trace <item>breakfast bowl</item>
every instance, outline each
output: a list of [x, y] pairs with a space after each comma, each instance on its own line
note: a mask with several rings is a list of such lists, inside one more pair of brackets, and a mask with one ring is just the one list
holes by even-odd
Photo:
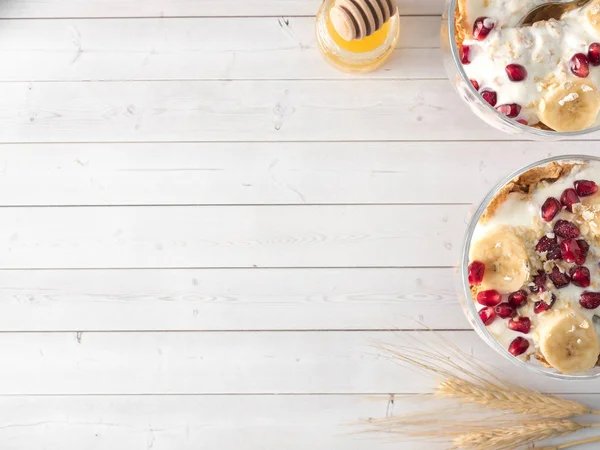
[[571, 379], [593, 378], [600, 375], [600, 264], [600, 157], [577, 155], [549, 158], [524, 167], [502, 180], [485, 197], [474, 212], [467, 230], [459, 265], [459, 298], [468, 320], [479, 336], [497, 352], [518, 366], [556, 378]]
[[445, 68], [452, 85], [474, 113], [488, 124], [507, 133], [537, 140], [556, 140], [579, 137], [600, 130], [600, 0], [594, 0], [585, 7], [569, 12], [560, 20], [541, 21], [526, 27], [519, 27], [518, 22], [534, 6], [543, 4], [544, 0], [477, 2], [473, 0], [447, 0], [442, 20], [441, 37]]

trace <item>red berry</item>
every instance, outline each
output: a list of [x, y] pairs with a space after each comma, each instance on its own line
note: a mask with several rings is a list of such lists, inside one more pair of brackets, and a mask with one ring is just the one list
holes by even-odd
[[495, 310], [498, 316], [504, 319], [514, 316], [516, 312], [514, 307], [509, 304], [510, 303], [503, 302], [505, 303], [501, 303], [495, 307]]
[[556, 198], [550, 197], [544, 202], [541, 208], [541, 214], [543, 219], [547, 222], [551, 222], [556, 216], [560, 211], [562, 207], [561, 203]]
[[520, 290], [510, 294], [508, 298], [508, 303], [515, 308], [518, 308], [525, 305], [527, 301], [528, 297], [528, 293], [524, 290]]
[[567, 262], [572, 263], [580, 260], [581, 254], [582, 254], [581, 249], [578, 243], [575, 239], [569, 238], [571, 239], [566, 239], [562, 241], [560, 245], [561, 247], [562, 258]]
[[497, 316], [494, 307], [489, 306], [491, 307], [486, 307], [480, 310], [479, 312], [479, 316], [483, 323], [487, 326], [494, 322]]
[[525, 317], [517, 317], [517, 318], [509, 320], [508, 324], [508, 328], [514, 331], [520, 332], [524, 334], [528, 334], [531, 328], [531, 322], [529, 318]]
[[470, 46], [464, 45], [461, 47], [460, 58], [461, 56], [461, 61], [463, 65], [467, 65], [470, 64]]
[[594, 66], [600, 66], [600, 43], [593, 43], [589, 45], [588, 54], [588, 58], [590, 63]]
[[588, 268], [584, 266], [575, 266], [570, 269], [570, 274], [571, 280], [573, 284], [580, 287], [585, 288], [589, 287], [591, 283], [591, 277], [590, 272]]
[[561, 196], [560, 201], [566, 208], [569, 212], [573, 212], [573, 205], [580, 202], [580, 200], [575, 189], [569, 188], [564, 191]]
[[496, 105], [497, 101], [497, 95], [495, 91], [489, 90], [485, 90], [480, 93], [480, 94], [487, 103], [489, 104], [493, 107]]
[[527, 126], [528, 124], [528, 122], [527, 121], [523, 119], [519, 119], [518, 121], [517, 119], [517, 122], [523, 125]]
[[485, 264], [479, 261], [473, 261], [468, 268], [468, 279], [471, 286], [478, 285], [483, 281], [485, 270]]
[[577, 53], [571, 58], [570, 63], [570, 68], [572, 73], [578, 77], [582, 78], [586, 78], [589, 74], [590, 71], [589, 66], [589, 61], [587, 55], [581, 53]]
[[521, 106], [513, 103], [514, 104], [507, 104], [496, 107], [496, 110], [502, 114], [510, 118], [516, 118], [519, 114], [521, 110]]
[[550, 310], [553, 306], [556, 300], [556, 295], [552, 294], [551, 302], [552, 303], [548, 304], [542, 300], [539, 301], [534, 304], [534, 310], [535, 314], [539, 314], [546, 311]]
[[580, 303], [583, 308], [592, 310], [598, 308], [600, 305], [600, 293], [592, 292], [584, 292], [580, 298]]
[[570, 280], [569, 276], [565, 273], [561, 272], [557, 266], [554, 266], [551, 273], [550, 272], [549, 277], [557, 289], [560, 289], [569, 285], [570, 284]]
[[527, 76], [527, 71], [525, 67], [521, 65], [517, 64], [508, 64], [505, 69], [509, 79], [514, 82], [523, 81]]
[[495, 24], [492, 20], [487, 17], [480, 17], [475, 20], [473, 30], [473, 35], [475, 39], [481, 41], [485, 39], [493, 28], [494, 28]]
[[558, 220], [555, 224], [553, 230], [555, 234], [559, 237], [564, 238], [576, 238], [580, 236], [580, 231], [578, 227], [574, 223], [564, 220]]
[[590, 246], [589, 245], [586, 241], [582, 239], [578, 239], [577, 242], [580, 248], [581, 252], [580, 256], [576, 259], [575, 263], [579, 265], [583, 265], [586, 261]]
[[482, 291], [478, 293], [477, 298], [478, 303], [485, 306], [497, 306], [501, 301], [501, 295], [498, 291], [494, 290], [485, 290], [487, 291]]
[[514, 356], [518, 356], [526, 352], [530, 345], [528, 340], [522, 337], [517, 337], [516, 339], [512, 341], [509, 347], [508, 351]]
[[598, 192], [598, 185], [594, 181], [586, 180], [579, 180], [574, 183], [575, 191], [579, 197], [585, 197], [593, 195]]
[[538, 293], [546, 291], [546, 287], [547, 277], [546, 273], [540, 270], [539, 270], [537, 275], [534, 276], [532, 281], [534, 286], [530, 286], [530, 291], [533, 293]]
[[470, 79], [470, 81], [476, 91], [478, 91], [480, 87], [479, 83], [475, 80], [474, 79]]

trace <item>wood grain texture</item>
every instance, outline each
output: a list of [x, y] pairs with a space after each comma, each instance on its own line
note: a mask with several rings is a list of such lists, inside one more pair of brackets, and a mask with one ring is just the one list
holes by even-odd
[[[306, 450], [307, 446], [315, 450], [363, 450], [367, 448], [374, 450], [410, 449], [415, 450], [443, 450], [444, 446], [426, 442], [408, 444], [398, 439], [355, 433], [363, 428], [355, 423], [360, 419], [410, 413], [416, 409], [416, 399], [404, 396], [316, 395], [234, 396], [212, 396], [152, 396], [0, 397], [0, 436], [5, 450], [22, 450], [22, 442], [38, 442], [46, 448], [105, 450], [123, 449], [134, 450], [186, 450], [248, 448], [249, 443], [257, 443], [260, 449]], [[568, 395], [570, 399], [584, 402], [595, 408], [600, 408], [600, 395]], [[426, 403], [434, 408], [446, 405], [430, 399]], [[576, 435], [581, 438], [593, 435], [593, 430]], [[595, 450], [593, 445], [578, 447], [578, 450]]]
[[497, 182], [518, 168], [545, 157], [585, 151], [581, 144], [518, 142], [503, 143], [501, 152], [481, 150], [490, 144], [479, 142], [413, 142], [345, 143], [170, 143], [148, 144], [0, 144], [0, 206], [103, 205], [216, 205], [301, 204], [478, 203]]
[[[0, 57], [4, 62], [0, 68], [0, 81], [134, 80], [197, 79], [323, 79], [349, 78], [347, 75], [333, 69], [321, 58], [315, 42], [313, 18], [270, 18], [153, 19], [69, 20], [5, 21], [0, 28]], [[401, 79], [422, 78], [445, 79], [446, 75], [439, 61], [439, 37], [440, 17], [418, 16], [403, 19], [398, 49], [385, 67], [364, 77]]]
[[[265, 332], [254, 333], [241, 332], [99, 333], [0, 333], [0, 349], [5, 361], [11, 361], [0, 373], [0, 394], [103, 394], [246, 394], [301, 393], [429, 393], [437, 382], [412, 368], [405, 368], [383, 357], [373, 346], [376, 341], [402, 342], [416, 348], [432, 344], [430, 332], [406, 332], [399, 334], [392, 332]], [[440, 346], [444, 340], [450, 342], [488, 367], [492, 364], [507, 378], [547, 391], [577, 393], [594, 392], [593, 383], [582, 381], [561, 382], [523, 370], [516, 370], [511, 362], [497, 354], [472, 331], [441, 332], [435, 342]]]
[[[230, 0], [67, 0], [4, 0], [0, 9], [0, 17], [7, 18], [104, 17], [133, 17], [226, 16], [263, 16], [284, 15], [288, 16], [299, 15], [311, 16], [315, 15], [321, 2], [317, 0], [246, 0], [242, 2]], [[400, 13], [404, 15], [427, 14], [440, 15], [443, 9], [444, 0], [399, 0]]]
[[177, 330], [268, 330], [370, 329], [419, 328], [419, 322], [434, 328], [470, 328], [457, 302], [454, 269], [258, 269], [164, 270], [14, 271], [0, 272], [0, 331]]
[[452, 266], [457, 259], [468, 210], [466, 206], [381, 206], [324, 206], [288, 207], [284, 206], [212, 207], [121, 207], [81, 208], [0, 208], [0, 241], [6, 250], [0, 261], [0, 268], [54, 268], [201, 267], [265, 267]]
[[[95, 142], [176, 141], [266, 141], [445, 140], [506, 140], [514, 137], [491, 128], [476, 117], [444, 80], [348, 80], [320, 81], [220, 81], [104, 82], [0, 83], [0, 142]], [[587, 139], [597, 138], [599, 133], [592, 133]]]

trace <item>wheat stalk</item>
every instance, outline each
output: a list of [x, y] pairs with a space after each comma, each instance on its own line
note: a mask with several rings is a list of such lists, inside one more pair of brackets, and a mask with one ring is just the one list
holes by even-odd
[[565, 399], [549, 394], [542, 393], [504, 381], [490, 370], [481, 366], [459, 349], [446, 341], [442, 341], [437, 349], [426, 343], [424, 349], [413, 346], [402, 346], [380, 343], [375, 346], [394, 361], [406, 366], [420, 370], [441, 380], [434, 394], [439, 397], [456, 399], [466, 403], [477, 404], [492, 409], [534, 416], [541, 419], [565, 419], [581, 415], [600, 413], [579, 402]]
[[540, 441], [567, 435], [586, 428], [600, 426], [600, 424], [586, 425], [567, 420], [553, 420], [549, 421], [532, 422], [514, 426], [489, 429], [480, 431], [466, 433], [456, 436], [452, 441], [454, 449], [481, 450], [510, 450]]
[[569, 443], [556, 446], [544, 447], [535, 447], [536, 450], [561, 450], [573, 447], [590, 443], [600, 442], [600, 437], [595, 437], [597, 438], [593, 438], [581, 440]]
[[466, 380], [457, 378], [441, 380], [434, 394], [440, 397], [456, 398], [464, 402], [485, 406], [493, 409], [509, 411], [519, 414], [531, 415], [548, 419], [562, 419], [593, 413], [592, 409], [581, 403], [565, 399], [549, 394], [542, 394], [535, 391], [515, 386], [509, 390], [493, 385], [481, 386]]

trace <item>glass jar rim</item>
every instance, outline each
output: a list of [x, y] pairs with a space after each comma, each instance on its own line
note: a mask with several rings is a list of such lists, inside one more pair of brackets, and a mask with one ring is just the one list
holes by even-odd
[[[479, 205], [472, 216], [467, 229], [461, 251], [459, 269], [461, 294], [465, 295], [467, 308], [474, 317], [478, 317], [478, 312], [474, 301], [473, 301], [468, 277], [469, 251], [476, 226], [491, 201], [506, 184], [531, 169], [553, 162], [562, 161], [580, 162], [593, 161], [600, 161], [600, 157], [589, 155], [575, 154], [577, 155], [563, 155], [547, 158], [527, 165], [515, 171], [504, 178], [492, 188]], [[515, 364], [537, 373], [541, 373], [550, 377], [565, 380], [579, 380], [592, 379], [600, 377], [600, 371], [595, 374], [579, 374], [569, 375], [542, 369], [530, 363], [522, 361], [509, 353], [507, 349], [501, 346], [497, 340], [481, 322], [475, 322], [474, 326], [478, 327], [477, 331], [483, 333], [488, 344]]]
[[[524, 125], [509, 118], [484, 101], [482, 101], [488, 109], [494, 112], [498, 119], [502, 121], [505, 126], [516, 128], [526, 133], [543, 138], [551, 138], [562, 139], [580, 137], [600, 130], [600, 124], [583, 130], [567, 132], [549, 131], [536, 128]], [[449, 45], [453, 61], [458, 71], [463, 82], [467, 85], [466, 89], [479, 100], [480, 95], [471, 82], [462, 65], [458, 47], [456, 43], [456, 31], [455, 24], [457, 4], [458, 0], [448, 0], [448, 22], [449, 20], [448, 33]]]

